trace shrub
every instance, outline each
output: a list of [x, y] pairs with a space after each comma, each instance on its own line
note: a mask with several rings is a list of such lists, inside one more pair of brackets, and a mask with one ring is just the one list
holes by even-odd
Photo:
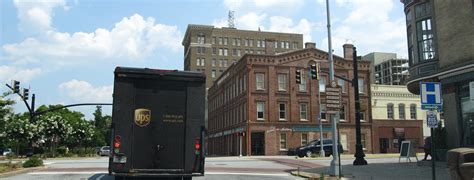
[[42, 159], [37, 156], [33, 156], [31, 157], [26, 161], [23, 163], [23, 167], [27, 168], [28, 167], [33, 167], [42, 166], [43, 164], [43, 163]]
[[65, 155], [67, 152], [66, 153], [67, 149], [65, 146], [62, 146], [58, 148], [57, 147], [56, 152], [60, 155]]

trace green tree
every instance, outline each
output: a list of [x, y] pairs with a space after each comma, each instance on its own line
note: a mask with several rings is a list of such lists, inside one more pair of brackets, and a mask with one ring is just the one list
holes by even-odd
[[93, 112], [94, 120], [95, 130], [93, 138], [92, 143], [95, 146], [101, 146], [108, 145], [110, 144], [109, 139], [110, 135], [110, 131], [111, 117], [107, 115], [104, 116], [102, 112], [102, 106], [96, 106], [96, 109], [94, 113]]
[[2, 93], [0, 96], [0, 148], [6, 148], [8, 142], [6, 136], [5, 129], [7, 121], [8, 120], [12, 118], [14, 114], [12, 106], [13, 105], [16, 103], [14, 101], [7, 98], [6, 97], [12, 93], [5, 92], [7, 93]]
[[38, 126], [29, 122], [29, 114], [25, 113], [21, 115], [15, 115], [11, 118], [8, 119], [5, 124], [5, 129], [4, 131], [6, 139], [9, 143], [15, 145], [16, 149], [16, 154], [19, 155], [20, 151], [20, 147], [25, 146], [27, 146], [29, 142], [31, 142], [37, 133], [37, 132], [42, 130]]

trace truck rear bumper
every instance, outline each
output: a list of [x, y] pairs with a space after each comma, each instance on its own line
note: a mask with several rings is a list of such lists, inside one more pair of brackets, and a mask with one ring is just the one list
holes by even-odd
[[204, 174], [202, 173], [191, 173], [193, 174], [186, 173], [180, 174], [182, 173], [141, 173], [133, 172], [135, 173], [128, 172], [130, 173], [123, 172], [117, 173], [119, 172], [111, 172], [110, 174], [114, 176], [118, 176], [135, 177], [185, 177], [200, 176], [204, 176]]

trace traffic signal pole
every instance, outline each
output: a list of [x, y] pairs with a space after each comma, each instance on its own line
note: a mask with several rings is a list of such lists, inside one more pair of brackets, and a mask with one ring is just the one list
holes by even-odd
[[[339, 166], [338, 153], [337, 121], [339, 120], [339, 113], [335, 114], [337, 115], [331, 115], [332, 127], [332, 140], [333, 144], [332, 149], [332, 156], [333, 158], [330, 165], [329, 174], [333, 176], [339, 176], [340, 172], [338, 166]], [[329, 2], [330, 1], [326, 0], [327, 19], [328, 39], [328, 52], [329, 56], [328, 58], [329, 62], [329, 66], [330, 84], [335, 83], [334, 72], [334, 64], [333, 60], [332, 47], [330, 17], [330, 13]]]
[[359, 93], [358, 74], [357, 53], [356, 49], [357, 48], [353, 47], [353, 67], [354, 75], [353, 82], [352, 84], [354, 88], [355, 99], [355, 103], [356, 131], [356, 152], [354, 156], [357, 158], [354, 160], [353, 165], [367, 165], [367, 161], [364, 158], [365, 156], [361, 142], [361, 132], [360, 111], [360, 100]]

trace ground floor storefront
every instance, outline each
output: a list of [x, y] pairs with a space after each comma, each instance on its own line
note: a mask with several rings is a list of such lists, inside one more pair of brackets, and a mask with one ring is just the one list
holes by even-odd
[[373, 120], [373, 132], [374, 136], [372, 137], [373, 147], [374, 153], [398, 153], [401, 142], [407, 140], [411, 140], [411, 145], [417, 149], [417, 151], [422, 152], [423, 150], [417, 147], [422, 147], [424, 143], [423, 138], [423, 120]]
[[[288, 151], [307, 144], [314, 140], [320, 139], [321, 133], [319, 126], [307, 124], [250, 124], [250, 125], [226, 130], [221, 132], [210, 134], [207, 141], [208, 145], [208, 155], [229, 156], [237, 156], [241, 154], [244, 156], [249, 155], [287, 155]], [[345, 153], [355, 153], [355, 126], [350, 124], [339, 123], [339, 141], [343, 147]], [[366, 153], [373, 153], [371, 124], [363, 124], [361, 127], [361, 136], [362, 144]], [[328, 123], [322, 126], [322, 135], [324, 139], [332, 137], [331, 127]]]

